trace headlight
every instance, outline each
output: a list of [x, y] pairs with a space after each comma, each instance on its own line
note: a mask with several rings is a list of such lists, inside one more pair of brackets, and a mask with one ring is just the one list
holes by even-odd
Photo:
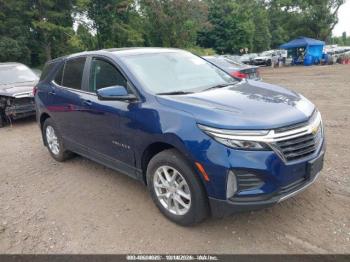
[[252, 141], [233, 140], [231, 139], [216, 138], [214, 137], [215, 140], [229, 147], [241, 149], [245, 149], [250, 150], [248, 149], [259, 150], [266, 150], [266, 146], [261, 143]]
[[235, 149], [256, 150], [271, 150], [271, 148], [264, 143], [258, 141], [254, 141], [254, 137], [262, 137], [267, 135], [269, 131], [267, 130], [226, 130], [213, 128], [198, 124], [198, 127], [204, 132], [210, 136], [218, 142], [227, 146]]

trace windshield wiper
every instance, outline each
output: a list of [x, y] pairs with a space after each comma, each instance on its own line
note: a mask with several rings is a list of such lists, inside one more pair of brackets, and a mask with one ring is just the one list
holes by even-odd
[[213, 86], [208, 88], [202, 91], [207, 91], [208, 90], [221, 88], [234, 85], [236, 83], [231, 83], [229, 84], [222, 84]]
[[194, 92], [180, 91], [175, 91], [171, 92], [167, 92], [161, 93], [157, 93], [157, 95], [182, 95], [187, 94], [191, 94]]

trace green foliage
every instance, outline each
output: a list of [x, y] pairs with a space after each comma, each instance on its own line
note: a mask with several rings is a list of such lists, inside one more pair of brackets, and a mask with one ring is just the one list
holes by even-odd
[[93, 27], [96, 31], [97, 43], [97, 48], [107, 48], [129, 46], [134, 46], [143, 45], [143, 40], [142, 33], [137, 26], [140, 22], [140, 17], [136, 10], [136, 7], [133, 0], [102, 0], [96, 1], [93, 0], [89, 1], [85, 1], [85, 6], [87, 13], [87, 17], [93, 21]]
[[212, 56], [216, 54], [215, 50], [211, 48], [204, 48], [197, 46], [193, 47], [187, 48], [185, 49], [190, 52], [199, 56]]
[[253, 20], [255, 28], [254, 27], [253, 42], [253, 47], [252, 51], [255, 52], [262, 52], [262, 51], [270, 49], [271, 43], [271, 39], [272, 35], [271, 35], [269, 27], [270, 27], [270, 23], [268, 15], [268, 12], [264, 5], [260, 4], [260, 2], [258, 1], [252, 1], [253, 4], [249, 7], [253, 8]]
[[267, 1], [267, 5], [270, 23], [270, 30], [272, 37], [272, 47], [275, 48], [284, 42], [299, 36], [306, 36], [326, 41], [331, 35], [332, 30], [338, 21], [337, 13], [340, 7], [344, 2], [344, 0], [272, 0]]
[[30, 20], [26, 13], [22, 11], [28, 10], [27, 1], [15, 2], [17, 1], [0, 0], [0, 62], [11, 61], [18, 61], [26, 63], [30, 62], [30, 39], [29, 41], [30, 35], [29, 31], [30, 29], [29, 25]]
[[[72, 13], [73, 9], [73, 2], [70, 0], [62, 0], [58, 1], [52, 0], [32, 0], [28, 13], [31, 19], [31, 28], [35, 33], [33, 37], [37, 44], [36, 46], [39, 50], [41, 60], [49, 60], [55, 57], [62, 55], [68, 52], [67, 47], [69, 40], [74, 34], [72, 27], [73, 23]], [[44, 50], [43, 54], [40, 50]]]
[[85, 51], [92, 50], [96, 49], [97, 45], [97, 40], [90, 32], [88, 27], [82, 24], [80, 24], [77, 29], [76, 36], [74, 37], [76, 42], [76, 46], [81, 50]]
[[203, 1], [197, 0], [178, 0], [174, 1], [164, 0], [141, 0], [140, 3], [141, 12], [144, 24], [144, 33], [147, 46], [154, 46], [177, 47], [184, 48], [196, 46], [197, 32], [204, 27], [207, 20], [207, 13], [208, 11], [207, 6]]
[[336, 44], [342, 46], [350, 46], [350, 37], [347, 36], [346, 32], [343, 32], [342, 36], [340, 37], [334, 37], [330, 39], [330, 43], [332, 44]]
[[253, 46], [254, 33], [255, 27], [251, 18], [252, 16], [252, 8], [247, 8], [249, 4], [245, 1], [235, 0], [220, 0], [214, 1], [209, 1], [209, 21], [212, 26], [199, 34], [199, 43], [205, 47], [212, 47], [219, 53], [237, 53], [242, 48], [247, 48], [251, 50]]
[[28, 63], [29, 61], [29, 55], [30, 53], [28, 48], [22, 43], [12, 38], [6, 37], [0, 37], [0, 62], [14, 61], [18, 61], [24, 63]]
[[[0, 0], [0, 61], [19, 61], [35, 66], [40, 66], [49, 59], [71, 53], [104, 48], [134, 46], [159, 46], [184, 48], [200, 55], [207, 55], [216, 53], [237, 53], [242, 49], [248, 48], [250, 52], [258, 52], [277, 47], [281, 44], [291, 39], [302, 35], [328, 41], [342, 45], [350, 45], [350, 39], [345, 35], [341, 37], [331, 38], [331, 33], [338, 20], [337, 12], [344, 0], [188, 0], [29, 0]], [[74, 22], [79, 25], [73, 30]]]

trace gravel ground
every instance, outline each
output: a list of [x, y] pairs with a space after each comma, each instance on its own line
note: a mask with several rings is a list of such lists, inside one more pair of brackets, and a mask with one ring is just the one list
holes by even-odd
[[297, 196], [268, 209], [236, 215], [218, 220], [210, 219], [195, 227], [185, 228], [175, 225], [164, 218], [152, 203], [147, 191], [141, 184], [100, 165], [81, 157], [77, 157], [64, 163], [55, 162], [42, 144], [39, 131], [34, 119], [29, 119], [15, 122], [13, 126], [0, 129], [0, 253], [199, 253], [349, 253], [350, 249], [350, 120], [350, 65], [337, 66], [281, 68], [273, 70], [269, 68], [262, 69], [262, 74], [265, 81], [286, 86], [301, 93], [312, 100], [322, 112], [325, 124], [328, 149], [325, 161], [325, 167], [320, 177], [313, 186]]

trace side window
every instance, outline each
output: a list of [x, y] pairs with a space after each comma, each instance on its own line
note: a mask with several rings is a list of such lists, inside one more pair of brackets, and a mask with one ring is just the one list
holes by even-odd
[[93, 58], [91, 62], [90, 76], [89, 83], [89, 91], [94, 92], [95, 92], [99, 89], [106, 87], [120, 85], [126, 87], [126, 80], [118, 70], [111, 64], [110, 63], [100, 59], [94, 58]]
[[62, 80], [63, 74], [64, 64], [62, 64], [56, 74], [54, 80], [55, 83], [59, 85], [62, 85]]
[[48, 62], [50, 63], [46, 63], [40, 77], [40, 81], [44, 80], [53, 68], [55, 65], [55, 63], [53, 62]]
[[81, 89], [82, 80], [84, 68], [85, 63], [86, 59], [85, 57], [80, 57], [78, 58], [72, 59], [67, 61], [64, 68], [63, 78], [62, 82], [62, 86], [63, 86], [76, 89]]

